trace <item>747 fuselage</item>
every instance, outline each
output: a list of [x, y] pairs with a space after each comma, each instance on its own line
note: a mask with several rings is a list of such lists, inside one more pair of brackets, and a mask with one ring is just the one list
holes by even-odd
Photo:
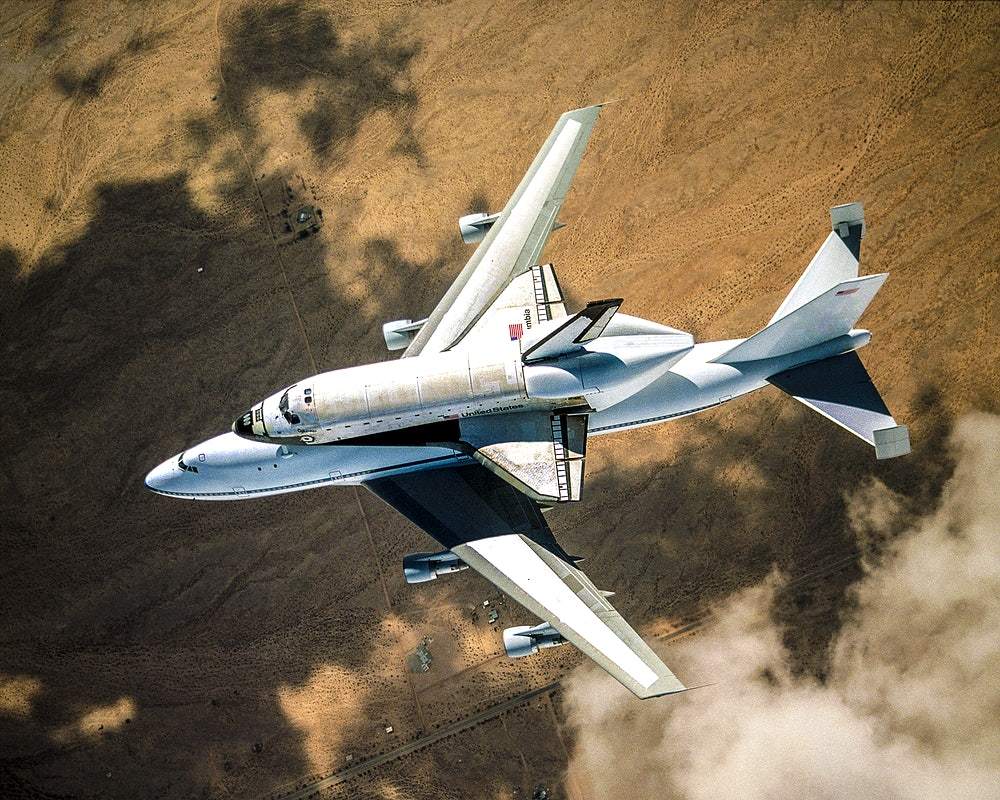
[[659, 423], [708, 409], [767, 385], [767, 378], [778, 371], [859, 348], [871, 338], [867, 331], [859, 331], [796, 353], [737, 364], [714, 363], [712, 359], [739, 344], [740, 339], [694, 344], [689, 334], [619, 313], [602, 336], [569, 355], [523, 364], [519, 342], [492, 354], [453, 351], [326, 372], [300, 381], [262, 400], [235, 421], [231, 430], [188, 449], [151, 470], [145, 484], [159, 494], [196, 500], [235, 500], [334, 485], [359, 484], [370, 478], [472, 461], [459, 443], [461, 419], [568, 408], [589, 414], [589, 435], [599, 435]]

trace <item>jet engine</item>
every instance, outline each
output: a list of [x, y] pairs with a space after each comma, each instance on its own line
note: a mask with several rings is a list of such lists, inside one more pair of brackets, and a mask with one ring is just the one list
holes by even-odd
[[467, 244], [479, 243], [499, 217], [501, 213], [489, 214], [482, 212], [472, 213], [459, 218], [458, 223], [460, 231], [463, 241]]
[[383, 335], [387, 349], [391, 351], [404, 349], [409, 346], [427, 319], [414, 322], [408, 319], [388, 322], [382, 325]]
[[443, 551], [438, 553], [416, 553], [405, 556], [403, 560], [403, 571], [406, 582], [411, 584], [420, 583], [436, 579], [438, 575], [461, 571], [469, 567], [450, 551]]
[[503, 630], [503, 642], [507, 656], [511, 658], [518, 658], [534, 654], [540, 649], [558, 646], [568, 642], [560, 633], [547, 622], [534, 626], [518, 626]]

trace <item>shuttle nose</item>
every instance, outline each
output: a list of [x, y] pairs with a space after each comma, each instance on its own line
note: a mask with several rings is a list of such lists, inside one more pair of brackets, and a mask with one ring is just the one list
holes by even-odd
[[253, 423], [253, 414], [252, 409], [242, 415], [233, 423], [232, 430], [238, 435], [249, 438], [254, 438]]
[[242, 437], [258, 441], [263, 437], [267, 437], [268, 433], [264, 422], [263, 401], [255, 405], [249, 410], [234, 421], [232, 428], [233, 432]]

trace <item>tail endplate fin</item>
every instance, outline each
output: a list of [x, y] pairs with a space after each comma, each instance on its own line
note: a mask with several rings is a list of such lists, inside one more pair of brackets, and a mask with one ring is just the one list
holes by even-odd
[[893, 458], [910, 452], [908, 429], [894, 420], [856, 352], [852, 351], [837, 356], [791, 369], [770, 377], [768, 381], [801, 402], [875, 447], [877, 459]]

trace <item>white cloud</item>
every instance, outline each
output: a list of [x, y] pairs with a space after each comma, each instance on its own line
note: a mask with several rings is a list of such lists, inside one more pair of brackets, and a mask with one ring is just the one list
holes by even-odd
[[962, 418], [951, 437], [956, 466], [936, 510], [919, 520], [906, 517], [905, 500], [874, 481], [849, 499], [849, 517], [863, 543], [879, 542], [855, 591], [854, 611], [834, 640], [826, 682], [794, 676], [771, 611], [779, 576], [733, 598], [716, 612], [717, 623], [684, 646], [670, 649], [668, 657], [682, 675], [718, 684], [677, 697], [639, 702], [593, 667], [583, 667], [569, 680], [568, 709], [578, 738], [570, 769], [589, 780], [595, 798], [682, 798], [686, 800], [776, 800], [790, 797], [922, 800], [929, 797], [976, 799], [1000, 797], [1000, 550], [1000, 418], [978, 414]]

